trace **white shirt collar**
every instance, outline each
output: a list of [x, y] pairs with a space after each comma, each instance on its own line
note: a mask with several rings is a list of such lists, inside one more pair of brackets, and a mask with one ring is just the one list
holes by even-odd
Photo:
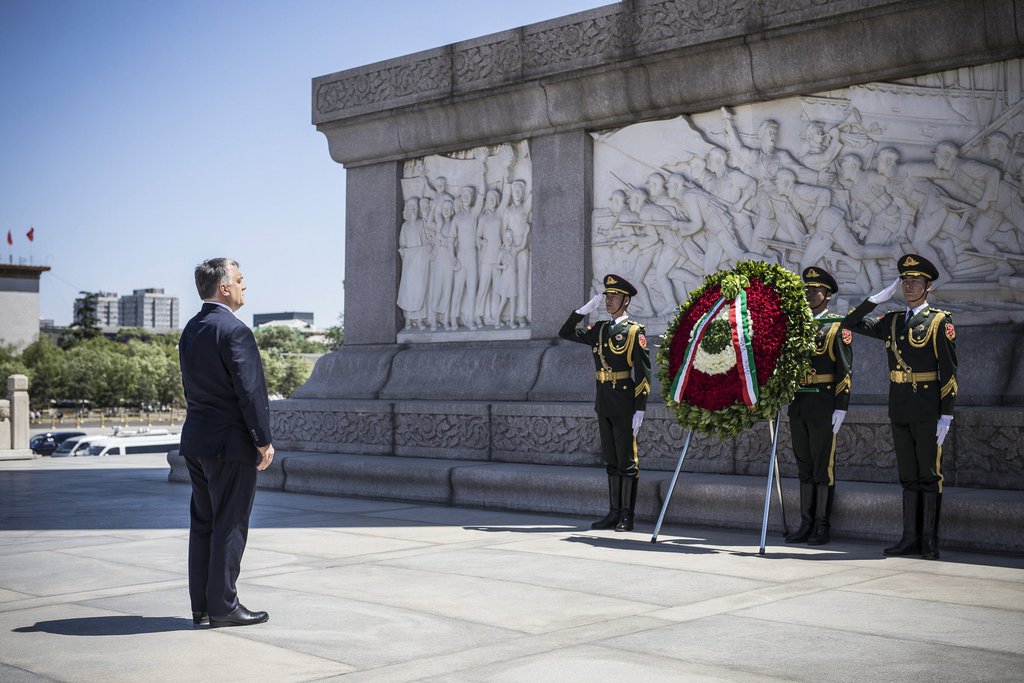
[[814, 315], [814, 319], [818, 319], [827, 314], [828, 314], [828, 312], [827, 308], [823, 310], [818, 314]]
[[628, 318], [628, 313], [624, 314], [618, 318], [614, 319], [613, 324], [618, 324], [624, 321]]
[[911, 313], [911, 317], [912, 317], [928, 306], [927, 301], [919, 306], [913, 309], [907, 308], [907, 310]]

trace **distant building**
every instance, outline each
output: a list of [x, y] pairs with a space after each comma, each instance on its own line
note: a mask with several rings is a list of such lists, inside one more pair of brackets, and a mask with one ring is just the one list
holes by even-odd
[[[96, 323], [100, 328], [107, 329], [116, 329], [119, 325], [119, 298], [117, 292], [98, 292], [97, 295], [95, 317], [96, 315]], [[84, 299], [80, 297], [75, 300], [74, 305], [74, 315], [73, 320], [78, 321], [80, 318], [80, 312]]]
[[179, 326], [180, 305], [177, 297], [165, 294], [163, 288], [134, 289], [133, 294], [121, 296], [118, 302], [118, 318], [120, 327], [136, 327], [160, 330], [176, 330]]
[[306, 324], [304, 326], [294, 325], [300, 329], [303, 327], [310, 329], [314, 328], [314, 314], [311, 312], [281, 312], [275, 313], [253, 314], [253, 327], [258, 327], [276, 321], [299, 321]]
[[51, 270], [46, 266], [0, 264], [0, 344], [13, 344], [17, 350], [23, 349], [38, 338], [40, 325], [39, 289], [41, 273]]

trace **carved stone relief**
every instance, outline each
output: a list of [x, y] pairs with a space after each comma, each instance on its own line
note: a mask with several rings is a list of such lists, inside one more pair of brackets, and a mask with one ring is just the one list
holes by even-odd
[[528, 144], [524, 141], [419, 158], [406, 163], [401, 181], [404, 205], [398, 243], [401, 268], [397, 305], [404, 317], [402, 338], [416, 337], [417, 333], [528, 328], [530, 321], [530, 291], [532, 200], [532, 170]]
[[832, 305], [837, 311], [884, 287], [895, 275], [895, 258], [903, 251], [923, 254], [940, 269], [937, 299], [963, 323], [1024, 322], [1024, 81], [1022, 60], [1012, 60], [887, 83], [872, 83], [816, 94], [638, 124], [594, 134], [595, 204], [592, 226], [594, 287], [605, 272], [620, 272], [639, 288], [631, 313], [658, 329], [705, 275], [747, 258], [774, 261], [797, 272], [809, 265], [822, 264], [837, 276], [842, 294]]

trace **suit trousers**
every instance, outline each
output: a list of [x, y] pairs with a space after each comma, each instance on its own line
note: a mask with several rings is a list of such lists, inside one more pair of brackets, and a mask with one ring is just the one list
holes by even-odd
[[598, 419], [602, 454], [606, 467], [607, 474], [635, 478], [639, 476], [639, 465], [636, 441], [632, 429], [632, 416], [603, 416], [599, 414]]
[[799, 480], [803, 483], [831, 486], [835, 484], [834, 473], [836, 437], [832, 430], [831, 416], [822, 418], [810, 419], [790, 418], [790, 425], [793, 449], [797, 465]]
[[223, 457], [201, 458], [185, 456], [192, 484], [189, 545], [189, 588], [192, 611], [205, 611], [214, 616], [224, 616], [236, 608], [238, 604], [236, 584], [247, 539], [249, 521], [256, 489], [257, 471], [255, 461], [226, 461]]
[[891, 423], [898, 476], [904, 490], [927, 492], [941, 492], [943, 477], [941, 473], [941, 447], [937, 443], [936, 434], [937, 420], [928, 420], [906, 423]]

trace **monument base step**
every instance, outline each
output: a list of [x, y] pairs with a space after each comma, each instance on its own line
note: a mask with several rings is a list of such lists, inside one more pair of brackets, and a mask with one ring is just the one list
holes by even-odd
[[0, 461], [13, 460], [29, 460], [41, 457], [29, 449], [19, 449], [9, 450], [0, 450]]
[[[259, 488], [299, 493], [434, 503], [443, 505], [575, 515], [597, 519], [608, 511], [606, 473], [600, 468], [399, 457], [277, 451], [272, 467], [259, 475]], [[1024, 491], [945, 487], [943, 495], [941, 545], [946, 548], [987, 552], [1024, 553]], [[759, 542], [767, 480], [763, 477], [682, 472], [675, 487], [664, 523], [752, 530], [752, 545]], [[898, 484], [838, 481], [831, 523], [832, 536], [890, 544], [900, 537], [902, 494]], [[668, 493], [672, 472], [641, 472], [636, 513], [639, 531], [650, 533]], [[782, 485], [788, 530], [792, 531], [799, 524], [797, 479], [783, 478]], [[768, 544], [780, 544], [783, 525], [773, 482]], [[185, 460], [174, 450], [167, 455], [171, 469], [168, 481], [189, 483]]]

